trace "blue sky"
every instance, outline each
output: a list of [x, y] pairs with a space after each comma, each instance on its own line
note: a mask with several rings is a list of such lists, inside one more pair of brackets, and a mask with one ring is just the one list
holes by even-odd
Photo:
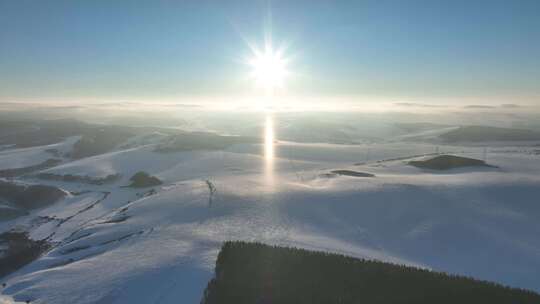
[[81, 100], [153, 100], [198, 97], [232, 97], [251, 93], [254, 87], [247, 77], [249, 69], [242, 61], [251, 55], [245, 41], [261, 43], [269, 14], [274, 44], [287, 43], [293, 75], [286, 82], [286, 94], [297, 96], [374, 96], [382, 98], [425, 101], [444, 99], [478, 98], [488, 103], [495, 98], [512, 101], [524, 99], [540, 104], [540, 0], [447, 1], [430, 0], [420, 1], [269, 1], [52, 1], [0, 0], [0, 101]]

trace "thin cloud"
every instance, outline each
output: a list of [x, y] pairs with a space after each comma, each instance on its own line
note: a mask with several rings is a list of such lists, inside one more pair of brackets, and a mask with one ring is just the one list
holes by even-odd
[[404, 107], [415, 107], [432, 108], [437, 108], [446, 107], [443, 105], [436, 105], [432, 104], [416, 103], [401, 102], [397, 103], [394, 103], [394, 105]]
[[493, 109], [497, 108], [495, 106], [483, 105], [466, 105], [468, 106], [464, 106], [464, 108], [469, 109]]
[[517, 104], [501, 104], [500, 107], [505, 108], [520, 108], [521, 106]]

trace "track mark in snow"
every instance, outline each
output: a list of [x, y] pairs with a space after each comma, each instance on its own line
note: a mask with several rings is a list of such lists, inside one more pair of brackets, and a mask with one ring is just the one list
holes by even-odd
[[90, 245], [85, 245], [83, 246], [78, 246], [66, 249], [61, 251], [60, 254], [65, 255], [82, 250], [83, 250], [87, 249], [91, 247]]
[[116, 215], [107, 220], [104, 221], [99, 224], [102, 224], [119, 223], [126, 221], [130, 216], [123, 214], [116, 214]]
[[113, 243], [122, 241], [129, 238], [133, 236], [140, 235], [142, 235], [144, 232], [144, 230], [141, 230], [139, 231], [127, 234], [116, 239], [109, 240], [101, 243], [98, 245], [105, 245]]
[[[79, 256], [76, 258], [69, 258], [65, 260], [60, 261], [49, 266], [48, 269], [60, 267], [100, 255], [107, 252], [106, 246], [112, 244], [124, 241], [132, 237], [144, 234], [146, 230], [142, 230], [130, 233], [129, 233], [117, 238], [105, 241], [93, 246], [89, 245], [76, 246], [62, 250], [60, 253], [62, 255], [67, 255], [78, 252], [86, 250], [91, 250], [91, 252], [85, 255]], [[148, 233], [152, 231], [150, 230]]]
[[93, 233], [89, 232], [91, 233], [86, 233], [74, 238], [70, 239], [73, 235], [73, 234], [66, 238], [67, 241], [64, 242], [63, 245], [66, 245], [76, 241], [87, 237], [92, 235]]
[[78, 211], [74, 214], [65, 218], [60, 220], [60, 221], [57, 225], [57, 227], [59, 227], [64, 223], [76, 216], [81, 214], [91, 209], [104, 200], [109, 196], [111, 192], [102, 192], [103, 196], [99, 199], [90, 204], [84, 208]]

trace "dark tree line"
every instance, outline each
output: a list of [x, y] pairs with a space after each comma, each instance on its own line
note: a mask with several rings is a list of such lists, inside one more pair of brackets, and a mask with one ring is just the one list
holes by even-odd
[[51, 246], [45, 241], [36, 241], [29, 238], [26, 232], [9, 231], [0, 234], [0, 245], [5, 248], [0, 251], [0, 278], [12, 272], [29, 263], [37, 258]]
[[515, 289], [484, 281], [411, 267], [349, 257], [343, 255], [309, 251], [301, 249], [270, 246], [258, 243], [234, 242], [225, 242], [216, 261], [215, 278], [210, 281], [204, 293], [201, 304], [265, 304], [269, 303], [290, 304], [346, 303], [393, 304], [409, 303], [420, 304], [458, 304], [540, 303], [540, 295], [526, 290]]
[[410, 161], [409, 164], [413, 166], [426, 169], [439, 170], [447, 170], [456, 168], [467, 167], [494, 167], [487, 164], [482, 160], [474, 159], [470, 158], [451, 155], [442, 155], [426, 160], [414, 161]]
[[157, 178], [157, 177], [149, 175], [149, 174], [143, 171], [140, 171], [136, 173], [130, 178], [131, 184], [128, 186], [138, 188], [146, 187], [150, 187], [160, 185], [162, 184], [162, 181]]

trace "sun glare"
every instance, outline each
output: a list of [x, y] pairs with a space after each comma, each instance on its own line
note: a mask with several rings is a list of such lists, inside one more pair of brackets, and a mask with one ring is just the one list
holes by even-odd
[[266, 46], [265, 51], [254, 50], [254, 56], [248, 62], [252, 69], [252, 76], [258, 86], [263, 88], [271, 92], [278, 88], [281, 88], [287, 74], [286, 64], [286, 60], [283, 56], [282, 52], [278, 50], [274, 50], [271, 46]]

